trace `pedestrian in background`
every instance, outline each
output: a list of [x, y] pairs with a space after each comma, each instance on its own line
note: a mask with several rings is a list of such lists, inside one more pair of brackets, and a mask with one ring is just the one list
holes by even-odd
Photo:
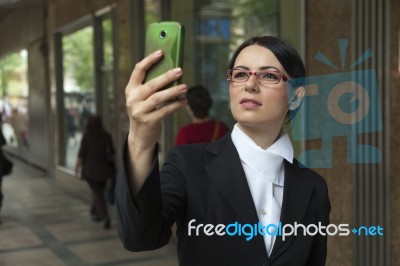
[[200, 143], [207, 143], [218, 139], [225, 135], [230, 130], [223, 122], [212, 119], [209, 116], [209, 111], [212, 107], [213, 101], [207, 89], [200, 85], [189, 88], [186, 94], [187, 104], [187, 110], [192, 120], [191, 123], [179, 129], [175, 141], [175, 145], [178, 146], [185, 144]]
[[[0, 212], [1, 210], [3, 201], [2, 184], [2, 180], [4, 175], [3, 174], [4, 157], [2, 149], [2, 146], [6, 144], [6, 141], [2, 132], [1, 127], [0, 130]], [[0, 225], [2, 223], [1, 219], [0, 221]], [[1, 121], [0, 123], [0, 128], [1, 126]]]
[[[9, 160], [7, 158], [4, 154], [2, 148], [6, 144], [6, 140], [3, 134], [2, 129], [2, 115], [0, 112], [0, 212], [2, 207], [4, 197], [2, 191], [2, 181], [3, 177], [10, 174], [12, 170], [13, 166], [13, 163]], [[2, 223], [1, 219], [0, 221], [0, 225]]]
[[96, 115], [89, 117], [81, 143], [76, 163], [76, 177], [81, 170], [81, 178], [87, 182], [92, 192], [92, 201], [90, 213], [94, 221], [104, 221], [104, 228], [109, 229], [111, 226], [111, 220], [107, 208], [107, 203], [105, 193], [107, 186], [108, 180], [115, 178], [115, 154], [114, 147], [111, 135], [104, 129], [101, 118]]

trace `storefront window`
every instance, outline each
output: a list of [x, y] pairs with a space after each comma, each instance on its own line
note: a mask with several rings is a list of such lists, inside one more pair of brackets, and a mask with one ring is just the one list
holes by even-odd
[[71, 27], [67, 26], [60, 32], [56, 34], [56, 49], [57, 75], [59, 122], [59, 165], [68, 170], [74, 170], [81, 142], [89, 117], [96, 114], [101, 117], [105, 128], [115, 139], [117, 126], [115, 102], [114, 49], [114, 38], [113, 11], [110, 7], [106, 12], [98, 13], [95, 18], [89, 16], [85, 19], [81, 19], [80, 23], [72, 23]]
[[109, 131], [115, 139], [117, 134], [116, 130], [117, 126], [115, 116], [116, 118], [116, 110], [114, 90], [114, 64], [113, 25], [111, 17], [105, 17], [100, 19], [102, 34], [101, 33], [102, 38], [98, 39], [102, 44], [102, 48], [100, 57], [102, 57], [101, 76], [101, 84], [99, 84], [101, 88], [101, 94], [102, 107], [101, 116], [103, 120], [103, 123], [107, 131]]
[[226, 0], [224, 1], [213, 1], [213, 3], [202, 6], [197, 12], [197, 50], [197, 62], [199, 62], [200, 75], [196, 75], [196, 83], [204, 84], [209, 90], [214, 100], [214, 104], [210, 115], [224, 121], [231, 126], [234, 122], [229, 109], [229, 101], [228, 84], [225, 78], [227, 63], [231, 55], [238, 45], [251, 36], [268, 35], [278, 35], [279, 31], [279, 0], [262, 1], [254, 0]]
[[22, 50], [22, 51], [10, 54], [0, 59], [0, 92], [1, 96], [0, 103], [0, 109], [2, 122], [2, 129], [8, 145], [20, 148], [29, 148], [29, 117], [28, 94], [29, 90], [28, 86], [27, 59], [28, 54], [26, 50]]
[[145, 3], [145, 13], [144, 11], [145, 17], [145, 25], [146, 27], [152, 23], [157, 22], [159, 22], [161, 18], [161, 5], [160, 0], [145, 0], [144, 5]]
[[[232, 128], [235, 122], [232, 116], [229, 105], [229, 84], [226, 80], [226, 73], [229, 60], [236, 49], [242, 42], [251, 37], [265, 35], [280, 36], [291, 42], [300, 52], [304, 41], [302, 37], [304, 33], [302, 28], [304, 23], [303, 0], [267, 0], [263, 1], [255, 0], [178, 0], [174, 1], [144, 0], [145, 30], [150, 23], [160, 21], [164, 18], [182, 23], [185, 27], [185, 40], [183, 68], [184, 68], [183, 82], [189, 86], [202, 85], [208, 88], [213, 99], [213, 105], [209, 116], [223, 121]], [[165, 156], [170, 148], [173, 147], [174, 137], [179, 128], [190, 122], [190, 118], [183, 109], [176, 112], [170, 117], [164, 120], [164, 129], [161, 138], [161, 146], [165, 148], [161, 152]]]
[[271, 35], [278, 35], [280, 32], [280, 27], [279, 23], [280, 19], [280, 5], [279, 0], [268, 0], [264, 1], [252, 0], [230, 0], [232, 9], [232, 33], [231, 42], [233, 46], [232, 49], [236, 49], [237, 46], [245, 40], [252, 36]]
[[87, 120], [91, 115], [96, 113], [94, 79], [93, 38], [93, 28], [89, 26], [63, 37], [62, 41], [63, 53], [63, 97], [64, 113], [63, 128], [65, 149], [64, 159], [62, 165], [68, 168], [73, 169], [84, 129], [86, 125]]

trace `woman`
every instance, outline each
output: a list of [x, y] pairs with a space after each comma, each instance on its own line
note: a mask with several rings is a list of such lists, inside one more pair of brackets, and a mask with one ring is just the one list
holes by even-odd
[[82, 139], [76, 163], [76, 175], [78, 176], [79, 171], [81, 170], [81, 178], [87, 181], [92, 192], [92, 202], [90, 212], [94, 221], [104, 221], [104, 228], [109, 229], [111, 225], [111, 221], [108, 213], [105, 192], [108, 179], [113, 179], [115, 175], [114, 158], [114, 148], [111, 136], [104, 128], [100, 117], [96, 116], [91, 116], [88, 120], [85, 132]]
[[212, 105], [213, 101], [207, 89], [200, 85], [189, 88], [186, 94], [187, 104], [187, 110], [193, 122], [179, 129], [175, 139], [175, 146], [179, 146], [184, 144], [203, 143], [210, 142], [219, 139], [225, 135], [229, 130], [227, 126], [223, 122], [212, 119], [209, 116], [209, 111]]
[[297, 52], [283, 40], [275, 37], [264, 36], [249, 39], [237, 49], [231, 60], [227, 77], [230, 83], [230, 108], [237, 123], [230, 134], [215, 142], [208, 144], [185, 145], [171, 151], [159, 175], [157, 158], [157, 141], [161, 133], [161, 120], [177, 109], [185, 105], [185, 101], [178, 101], [158, 109], [161, 103], [185, 93], [187, 87], [183, 84], [167, 90], [157, 90], [182, 76], [182, 69], [174, 69], [144, 84], [142, 82], [148, 69], [163, 56], [160, 52], [152, 53], [136, 65], [126, 89], [128, 114], [130, 119], [130, 128], [124, 158], [125, 165], [117, 181], [117, 209], [120, 220], [120, 235], [125, 248], [132, 251], [151, 250], [165, 245], [169, 240], [173, 223], [177, 223], [179, 265], [325, 265], [327, 241], [324, 231], [312, 236], [301, 233], [283, 237], [279, 224], [284, 226], [296, 224], [325, 226], [329, 224], [330, 205], [326, 183], [323, 178], [311, 170], [299, 167], [293, 156], [293, 151], [289, 138], [282, 128], [285, 118], [300, 105], [305, 89], [299, 86], [286, 94], [287, 80], [305, 76], [305, 68]]

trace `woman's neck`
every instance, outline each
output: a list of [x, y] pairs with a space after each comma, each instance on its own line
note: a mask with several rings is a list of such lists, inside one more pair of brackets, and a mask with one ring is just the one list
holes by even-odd
[[263, 149], [267, 149], [268, 148], [279, 139], [282, 128], [280, 127], [267, 127], [269, 128], [261, 127], [254, 127], [238, 124], [238, 127], [247, 135], [259, 146]]

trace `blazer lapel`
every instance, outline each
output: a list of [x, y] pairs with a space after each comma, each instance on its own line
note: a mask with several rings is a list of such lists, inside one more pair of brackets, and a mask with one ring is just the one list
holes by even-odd
[[[241, 162], [238, 154], [229, 134], [228, 134], [219, 141], [211, 143], [208, 147], [208, 151], [217, 157], [209, 161], [211, 162], [204, 167], [213, 182], [223, 195], [224, 197], [231, 207], [237, 221], [243, 224], [246, 223], [254, 225], [259, 222], [255, 207]], [[250, 241], [255, 241], [260, 250], [264, 256], [267, 256], [264, 241], [262, 235], [257, 235]]]
[[[312, 196], [313, 188], [302, 182], [301, 173], [296, 161], [292, 164], [285, 160], [284, 161], [285, 176], [284, 187], [283, 200], [281, 214], [281, 221], [282, 225], [289, 224], [293, 225], [295, 221], [296, 222], [301, 222], [304, 216], [311, 197]], [[270, 262], [272, 262], [288, 248], [293, 240], [294, 240], [294, 236], [286, 236], [284, 242], [281, 236], [277, 236], [275, 242], [270, 258]]]

